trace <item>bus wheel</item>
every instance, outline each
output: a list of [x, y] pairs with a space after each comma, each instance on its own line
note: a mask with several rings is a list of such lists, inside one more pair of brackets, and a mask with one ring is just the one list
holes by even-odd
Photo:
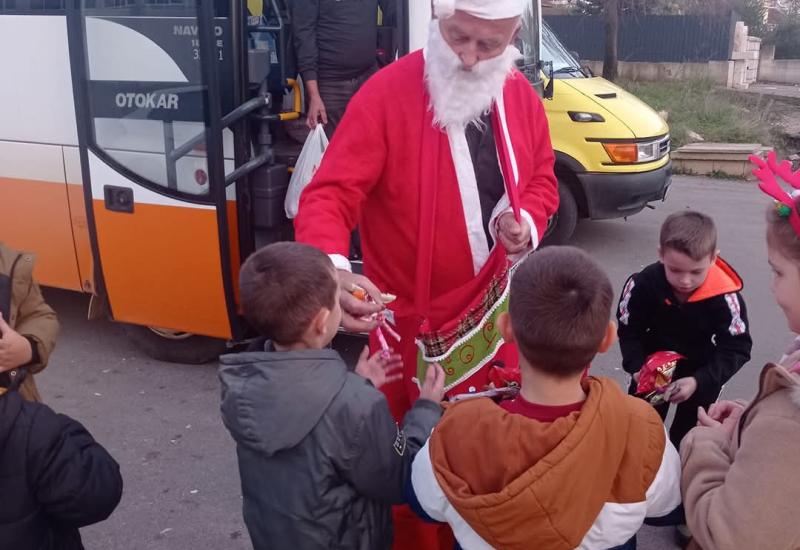
[[576, 227], [578, 218], [578, 209], [576, 201], [572, 193], [566, 184], [559, 182], [558, 190], [559, 192], [559, 207], [557, 212], [553, 217], [545, 235], [542, 241], [543, 246], [566, 244], [572, 235]]
[[125, 324], [124, 329], [128, 337], [134, 344], [138, 348], [151, 358], [166, 362], [188, 364], [202, 364], [217, 360], [219, 355], [226, 352], [226, 342], [221, 339], [153, 327]]

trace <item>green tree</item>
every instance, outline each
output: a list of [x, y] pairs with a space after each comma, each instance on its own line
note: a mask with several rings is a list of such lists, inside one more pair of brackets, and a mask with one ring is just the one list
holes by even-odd
[[753, 36], [757, 36], [761, 37], [765, 36], [767, 30], [766, 25], [767, 8], [765, 4], [764, 0], [732, 0], [731, 7], [742, 19], [748, 27], [748, 33]]

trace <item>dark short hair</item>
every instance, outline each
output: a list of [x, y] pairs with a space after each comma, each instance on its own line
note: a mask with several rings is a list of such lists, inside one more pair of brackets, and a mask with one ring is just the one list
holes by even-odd
[[[800, 240], [791, 223], [789, 217], [781, 216], [776, 205], [771, 205], [767, 211], [767, 239], [768, 245], [777, 249], [786, 257], [800, 264]], [[800, 214], [800, 198], [794, 198], [794, 209]]]
[[660, 246], [662, 251], [669, 249], [685, 254], [695, 261], [699, 261], [715, 254], [717, 250], [717, 232], [713, 219], [707, 215], [696, 211], [686, 210], [669, 215], [662, 225], [660, 235]]
[[293, 242], [279, 242], [260, 249], [251, 255], [243, 265], [239, 277], [241, 309], [244, 316], [257, 332], [275, 342], [286, 345], [298, 342], [316, 315], [324, 308], [331, 310], [335, 307], [337, 281], [333, 265], [327, 255], [313, 247]]
[[535, 252], [517, 269], [511, 281], [509, 311], [514, 333], [520, 352], [535, 368], [557, 376], [569, 376], [581, 371], [588, 366], [596, 355], [606, 333], [611, 313], [613, 294], [612, 286], [606, 273], [588, 254], [577, 248], [553, 246]]

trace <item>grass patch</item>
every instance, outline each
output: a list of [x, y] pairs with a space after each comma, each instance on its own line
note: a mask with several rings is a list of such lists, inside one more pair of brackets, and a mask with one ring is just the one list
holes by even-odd
[[770, 103], [759, 96], [743, 96], [718, 87], [711, 80], [690, 80], [677, 82], [620, 82], [621, 86], [638, 97], [657, 111], [666, 111], [670, 114], [668, 118], [674, 149], [692, 141], [687, 138], [688, 131], [698, 132], [707, 142], [756, 143], [770, 145], [774, 143], [770, 121]]

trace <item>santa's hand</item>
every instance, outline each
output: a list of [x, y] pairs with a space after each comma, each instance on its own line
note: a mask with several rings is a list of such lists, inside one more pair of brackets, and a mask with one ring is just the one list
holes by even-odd
[[27, 364], [31, 361], [33, 352], [31, 344], [29, 340], [11, 328], [6, 322], [1, 313], [0, 316], [0, 372], [12, 370]]
[[[340, 304], [343, 312], [342, 325], [346, 330], [354, 332], [369, 332], [378, 326], [377, 319], [365, 320], [384, 309], [380, 291], [369, 279], [362, 275], [352, 273], [345, 270], [338, 270], [340, 290]], [[352, 294], [359, 287], [368, 293], [374, 302], [362, 301]]]
[[531, 231], [530, 227], [526, 221], [517, 222], [512, 212], [506, 212], [500, 216], [497, 222], [498, 238], [509, 254], [516, 254], [525, 250], [528, 246], [531, 240]]

